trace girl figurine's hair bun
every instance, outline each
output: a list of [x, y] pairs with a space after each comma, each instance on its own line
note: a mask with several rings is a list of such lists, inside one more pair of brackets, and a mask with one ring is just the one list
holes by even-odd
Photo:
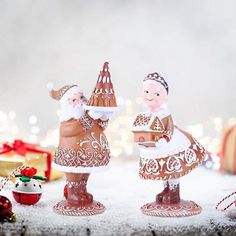
[[164, 87], [168, 95], [169, 89], [169, 88], [168, 84], [164, 78], [165, 77], [162, 77], [159, 73], [155, 72], [153, 73], [151, 73], [146, 76], [143, 81], [143, 82], [150, 81], [148, 80], [153, 81], [159, 83]]

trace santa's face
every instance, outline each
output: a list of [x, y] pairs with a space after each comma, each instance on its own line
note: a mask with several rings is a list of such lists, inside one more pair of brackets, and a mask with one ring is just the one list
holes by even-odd
[[167, 100], [167, 94], [165, 90], [162, 86], [162, 85], [145, 82], [143, 85], [143, 96], [144, 104], [152, 111], [159, 110], [162, 105], [166, 104]]
[[82, 92], [81, 92], [74, 94], [72, 97], [68, 98], [68, 100], [69, 105], [71, 105], [73, 107], [75, 107], [79, 105], [82, 106], [82, 105], [87, 103], [87, 99], [85, 97]]
[[86, 103], [87, 105], [87, 100], [85, 96], [84, 96], [82, 92], [76, 92], [78, 93], [74, 93], [65, 99], [61, 100], [61, 109], [60, 120], [61, 122], [70, 120], [71, 119], [77, 119], [81, 118], [85, 111], [84, 106]]

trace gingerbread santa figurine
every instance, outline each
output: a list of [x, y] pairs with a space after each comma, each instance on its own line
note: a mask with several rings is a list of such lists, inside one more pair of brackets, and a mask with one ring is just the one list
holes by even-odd
[[138, 115], [135, 120], [133, 126], [132, 131], [134, 134], [134, 141], [139, 145], [140, 151], [140, 165], [139, 174], [142, 179], [155, 180], [162, 180], [164, 184], [164, 188], [162, 192], [157, 195], [155, 201], [144, 205], [141, 209], [144, 214], [163, 217], [174, 217], [189, 216], [199, 214], [202, 208], [192, 201], [185, 201], [180, 198], [180, 184], [179, 179], [183, 176], [187, 174], [200, 165], [204, 158], [205, 152], [204, 147], [188, 133], [178, 128], [174, 123], [171, 115], [167, 107], [167, 102], [169, 90], [169, 86], [166, 79], [158, 73], [151, 73], [143, 81], [143, 97], [144, 103], [147, 107], [148, 111]]
[[[82, 216], [98, 214], [104, 212], [105, 208], [103, 204], [94, 200], [92, 194], [88, 193], [86, 188], [88, 179], [90, 174], [96, 172], [101, 171], [107, 168], [110, 160], [110, 152], [108, 142], [104, 133], [108, 124], [109, 118], [114, 111], [106, 107], [112, 105], [114, 109], [116, 105], [113, 87], [108, 69], [108, 63], [105, 63], [103, 69], [100, 73], [96, 87], [89, 101], [85, 97], [79, 85], [64, 86], [57, 91], [54, 90], [52, 84], [48, 84], [51, 97], [59, 101], [61, 106], [60, 125], [60, 138], [53, 165], [54, 168], [65, 173], [66, 179], [66, 184], [64, 188], [64, 195], [65, 199], [54, 206], [54, 211], [60, 214], [74, 216]], [[109, 79], [105, 79], [100, 82], [100, 77], [107, 78], [109, 73]], [[97, 110], [95, 109], [98, 105], [104, 109]], [[100, 92], [96, 98], [97, 91]], [[88, 108], [85, 107], [89, 104]], [[109, 100], [111, 95], [111, 101]], [[99, 100], [97, 105], [97, 100]]]

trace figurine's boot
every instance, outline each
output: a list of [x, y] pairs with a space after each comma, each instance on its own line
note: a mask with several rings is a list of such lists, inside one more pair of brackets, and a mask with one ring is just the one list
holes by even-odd
[[156, 198], [156, 202], [157, 204], [161, 204], [163, 199], [163, 196], [168, 193], [169, 189], [169, 182], [167, 181], [163, 181], [164, 189], [161, 193], [157, 194]]
[[177, 179], [173, 179], [175, 180], [171, 180], [167, 181], [169, 182], [169, 191], [163, 196], [162, 203], [165, 204], [176, 204], [180, 203], [180, 189], [179, 180]]
[[70, 174], [68, 174], [65, 176], [69, 178], [67, 178], [67, 183], [64, 189], [64, 195], [70, 205], [81, 207], [92, 203], [93, 201], [93, 197], [91, 194], [87, 193], [87, 189], [86, 187], [89, 175], [90, 174], [71, 174], [72, 176], [69, 176]]
[[68, 188], [69, 188], [67, 184], [64, 186], [64, 195], [65, 199], [68, 199]]
[[[87, 177], [85, 173], [83, 176], [83, 181], [86, 181], [86, 183], [84, 187], [83, 187], [81, 183], [80, 191], [79, 189], [81, 195], [85, 195], [83, 196], [90, 202], [94, 201], [93, 200], [93, 198], [92, 194], [88, 193], [86, 187], [88, 179], [89, 176], [88, 175]], [[67, 200], [68, 198], [69, 185], [70, 186], [72, 186], [72, 183], [68, 181], [67, 182], [67, 183], [64, 188], [64, 196]], [[74, 180], [73, 182], [75, 183]]]

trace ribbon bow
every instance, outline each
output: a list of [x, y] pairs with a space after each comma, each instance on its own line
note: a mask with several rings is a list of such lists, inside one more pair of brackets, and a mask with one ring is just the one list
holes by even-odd
[[35, 145], [26, 143], [21, 140], [16, 140], [12, 143], [3, 143], [2, 147], [2, 151], [1, 149], [0, 154], [4, 154], [9, 152], [14, 151], [18, 154], [22, 156], [26, 156], [25, 155], [28, 151], [35, 150], [36, 146]]
[[44, 154], [47, 156], [47, 169], [45, 172], [45, 176], [48, 180], [50, 179], [51, 167], [51, 161], [52, 157], [51, 153], [44, 150], [40, 150], [36, 145], [23, 142], [22, 140], [16, 140], [12, 143], [3, 143], [2, 145], [2, 149], [0, 149], [0, 155], [11, 152], [13, 151], [22, 156], [25, 156], [27, 152], [37, 153]]

